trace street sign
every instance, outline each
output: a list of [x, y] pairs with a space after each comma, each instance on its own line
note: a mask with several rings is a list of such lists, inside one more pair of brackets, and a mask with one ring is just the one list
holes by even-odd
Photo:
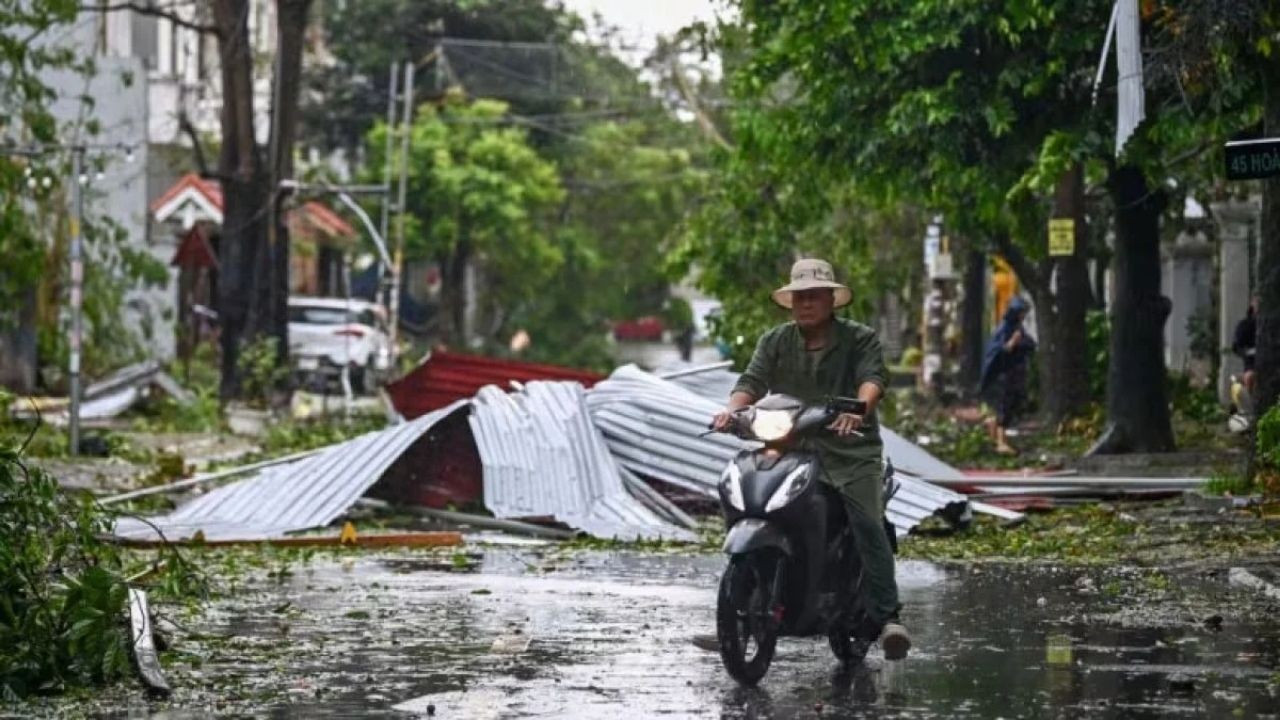
[[1266, 178], [1280, 174], [1280, 138], [1265, 138], [1261, 139], [1228, 142], [1225, 146], [1226, 171], [1228, 180], [1245, 180]]
[[1050, 256], [1072, 256], [1075, 251], [1075, 235], [1074, 218], [1055, 218], [1049, 220], [1049, 240], [1048, 247]]

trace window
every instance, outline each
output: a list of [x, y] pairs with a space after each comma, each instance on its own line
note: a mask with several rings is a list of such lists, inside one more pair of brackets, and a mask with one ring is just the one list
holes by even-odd
[[156, 17], [144, 15], [139, 13], [131, 13], [131, 40], [133, 57], [140, 59], [147, 70], [157, 70], [158, 54], [158, 21]]
[[381, 328], [376, 313], [369, 309], [359, 310], [349, 310], [341, 308], [299, 305], [293, 305], [289, 307], [288, 322], [295, 323], [326, 325], [360, 324], [375, 328]]

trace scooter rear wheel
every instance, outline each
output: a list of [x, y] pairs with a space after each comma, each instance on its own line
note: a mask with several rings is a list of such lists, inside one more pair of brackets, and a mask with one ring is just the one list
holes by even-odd
[[770, 604], [773, 561], [760, 553], [732, 558], [720, 582], [717, 604], [717, 634], [722, 661], [729, 675], [743, 685], [754, 686], [766, 674], [774, 654], [777, 636], [777, 628], [771, 617]]

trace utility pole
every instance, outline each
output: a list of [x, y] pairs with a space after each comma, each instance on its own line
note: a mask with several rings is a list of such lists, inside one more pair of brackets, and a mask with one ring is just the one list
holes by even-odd
[[[391, 158], [394, 151], [394, 144], [396, 121], [395, 115], [398, 84], [398, 76], [399, 64], [394, 62], [389, 67], [389, 87], [386, 126], [386, 138], [385, 142], [382, 184], [385, 190], [381, 201], [380, 237], [385, 240], [388, 236], [392, 201], [390, 192], [391, 184]], [[391, 305], [389, 275], [393, 269], [391, 262], [386, 262], [379, 274], [379, 283], [378, 294], [382, 299], [384, 304], [389, 310]]]
[[[48, 143], [22, 147], [0, 147], [0, 154], [31, 158], [65, 152], [71, 153], [69, 239], [69, 305], [71, 324], [68, 335], [69, 353], [68, 363], [69, 395], [68, 412], [69, 454], [75, 456], [79, 454], [80, 436], [81, 361], [82, 352], [83, 318], [82, 308], [84, 271], [82, 231], [83, 207], [83, 187], [89, 182], [85, 170], [85, 155], [89, 150], [125, 152], [125, 163], [133, 161], [133, 146], [124, 143], [106, 144], [77, 143], [73, 144]], [[30, 187], [35, 188], [35, 178], [29, 178]], [[49, 178], [45, 177], [44, 188], [49, 186]]]
[[70, 295], [69, 299], [71, 318], [69, 345], [69, 455], [74, 456], [79, 454], [80, 440], [81, 352], [82, 330], [82, 306], [83, 266], [81, 229], [83, 192], [81, 183], [84, 161], [84, 147], [77, 146], [72, 149], [71, 197], [71, 215], [69, 227]]
[[398, 212], [396, 246], [392, 279], [392, 289], [390, 301], [390, 312], [391, 318], [390, 339], [393, 346], [398, 342], [399, 312], [407, 211], [407, 190], [411, 132], [413, 118], [414, 62], [406, 62], [404, 80], [403, 128], [397, 210]]

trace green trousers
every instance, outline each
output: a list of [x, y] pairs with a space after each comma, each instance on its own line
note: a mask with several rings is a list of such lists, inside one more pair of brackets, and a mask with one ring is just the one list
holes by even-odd
[[857, 550], [864, 570], [861, 588], [870, 630], [864, 630], [863, 634], [879, 636], [879, 629], [900, 610], [893, 553], [883, 525], [883, 490], [882, 483], [883, 463], [878, 459], [852, 463], [845, 462], [826, 471], [827, 481], [839, 491], [844, 500]]

